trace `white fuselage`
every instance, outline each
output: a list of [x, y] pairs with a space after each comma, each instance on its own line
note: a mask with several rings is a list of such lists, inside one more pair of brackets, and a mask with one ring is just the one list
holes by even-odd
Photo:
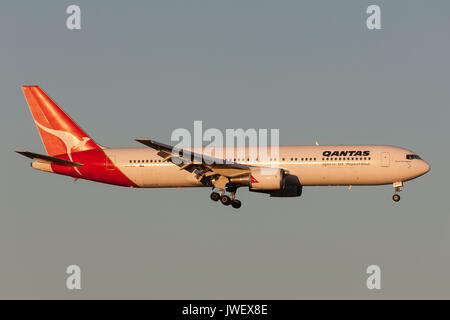
[[[251, 148], [234, 148], [235, 157], [229, 159], [225, 156], [233, 150], [222, 149], [223, 158], [234, 162], [252, 166], [271, 166], [283, 169], [292, 175], [296, 175], [303, 186], [346, 185], [376, 185], [389, 184], [411, 180], [429, 171], [430, 167], [423, 159], [408, 159], [407, 155], [415, 153], [403, 148], [385, 145], [334, 145], [328, 146], [280, 146], [278, 156], [270, 161], [270, 156], [265, 160], [258, 159], [253, 155], [258, 153]], [[169, 162], [164, 162], [162, 158], [157, 155], [157, 151], [150, 148], [122, 148], [103, 150], [119, 170], [138, 186], [147, 188], [158, 187], [199, 187], [203, 186], [194, 175]]]

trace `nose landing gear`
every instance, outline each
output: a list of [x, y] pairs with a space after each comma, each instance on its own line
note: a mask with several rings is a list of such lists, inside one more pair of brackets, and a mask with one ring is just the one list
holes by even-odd
[[395, 193], [392, 198], [394, 202], [399, 202], [400, 200], [400, 196], [396, 193], [402, 191], [403, 183], [401, 182], [394, 182], [393, 185]]

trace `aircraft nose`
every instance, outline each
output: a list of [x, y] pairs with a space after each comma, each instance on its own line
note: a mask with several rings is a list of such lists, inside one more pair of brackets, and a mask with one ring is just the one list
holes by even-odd
[[430, 171], [431, 167], [426, 161], [422, 160], [421, 163], [420, 167], [421, 173], [422, 175]]

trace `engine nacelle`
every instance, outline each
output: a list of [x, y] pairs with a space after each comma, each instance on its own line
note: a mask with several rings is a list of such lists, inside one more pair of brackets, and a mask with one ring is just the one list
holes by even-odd
[[279, 190], [284, 188], [285, 182], [285, 178], [284, 180], [285, 173], [283, 169], [275, 168], [255, 168], [251, 170], [249, 184], [250, 190]]
[[261, 193], [271, 194], [269, 195], [272, 197], [297, 197], [301, 196], [302, 192], [302, 186], [297, 176], [284, 173], [283, 183], [284, 187], [283, 188], [275, 190], [258, 190], [250, 188], [250, 191]]
[[302, 186], [297, 176], [289, 174], [285, 175], [285, 185], [283, 189], [281, 190], [277, 190], [273, 192], [270, 192], [270, 196], [273, 197], [297, 197], [301, 196], [302, 192]]
[[301, 196], [302, 192], [302, 186], [300, 185], [286, 185], [284, 189], [275, 191], [270, 193], [270, 197], [297, 197]]

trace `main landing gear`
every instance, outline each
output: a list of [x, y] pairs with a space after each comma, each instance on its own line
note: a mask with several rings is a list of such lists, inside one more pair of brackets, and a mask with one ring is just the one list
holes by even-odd
[[394, 182], [393, 185], [395, 193], [392, 198], [394, 202], [399, 202], [400, 200], [400, 196], [396, 193], [402, 191], [403, 183], [401, 182]]
[[211, 200], [216, 201], [217, 201], [221, 198], [220, 194], [216, 192], [212, 192], [210, 195]]
[[220, 201], [223, 205], [227, 206], [231, 205], [232, 207], [236, 209], [240, 208], [242, 204], [240, 200], [235, 199], [235, 195], [237, 188], [227, 188], [227, 192], [228, 190], [230, 192], [230, 196], [224, 194], [224, 190], [222, 190], [220, 194], [216, 192], [212, 192], [210, 196], [211, 200], [216, 201]]

